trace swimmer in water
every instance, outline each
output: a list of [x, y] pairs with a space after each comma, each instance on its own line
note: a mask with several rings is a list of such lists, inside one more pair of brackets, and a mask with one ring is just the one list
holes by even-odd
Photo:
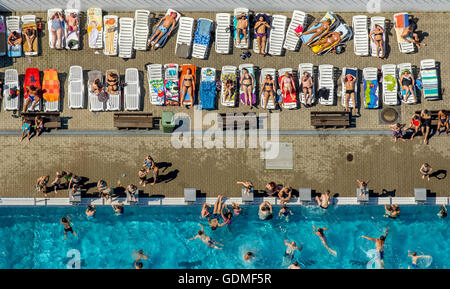
[[272, 216], [273, 211], [272, 206], [268, 201], [265, 201], [260, 205], [258, 215], [261, 220], [268, 220], [272, 219], [273, 215]]
[[283, 206], [280, 210], [278, 214], [278, 215], [280, 219], [285, 218], [286, 222], [289, 222], [289, 215], [293, 215], [294, 214], [291, 209], [290, 209], [285, 205], [283, 205]]
[[71, 225], [71, 219], [68, 215], [67, 218], [63, 217], [60, 222], [64, 227], [64, 240], [67, 240], [67, 232], [71, 232], [74, 236], [78, 236], [77, 235], [73, 230], [72, 226]]
[[134, 262], [134, 265], [135, 269], [143, 269], [143, 263], [137, 260]]
[[253, 252], [249, 251], [250, 252], [245, 253], [244, 258], [245, 261], [250, 262], [255, 256]]
[[203, 218], [207, 218], [210, 214], [209, 209], [211, 206], [211, 205], [205, 202], [202, 207], [201, 213], [201, 217]]
[[301, 269], [298, 265], [298, 261], [295, 261], [293, 264], [289, 265], [288, 269]]
[[188, 241], [194, 240], [195, 239], [200, 238], [202, 242], [204, 242], [208, 247], [216, 249], [224, 249], [217, 246], [218, 245], [224, 246], [220, 243], [211, 239], [211, 238], [204, 233], [204, 229], [203, 225], [199, 224], [199, 225], [201, 228], [201, 230], [199, 230], [197, 235], [194, 237], [189, 239]]
[[410, 252], [412, 251], [408, 250], [408, 257], [411, 257], [411, 266], [407, 268], [410, 269], [419, 269], [418, 265], [417, 264], [418, 259], [423, 258], [429, 258], [432, 256], [428, 255], [417, 255], [417, 252]]
[[438, 214], [437, 215], [441, 218], [446, 218], [447, 216], [447, 210], [445, 205], [443, 204], [441, 207], [441, 208]]
[[283, 256], [283, 266], [287, 266], [286, 265], [291, 263], [291, 262], [294, 257], [295, 251], [300, 251], [302, 250], [302, 246], [299, 248], [294, 241], [290, 242], [289, 242], [285, 239], [284, 238], [284, 243], [287, 247], [285, 252]]
[[136, 251], [138, 252], [134, 251], [133, 250], [132, 254], [136, 262], [137, 261], [144, 260], [148, 260], [148, 253], [145, 254], [144, 250], [140, 249], [142, 250]]
[[389, 228], [386, 228], [385, 235], [381, 235], [378, 239], [371, 238], [363, 235], [361, 237], [375, 242], [376, 244], [376, 249], [378, 253], [378, 257], [377, 261], [382, 269], [386, 268], [385, 267], [384, 262], [384, 245], [386, 238], [387, 237]]
[[234, 215], [239, 215], [241, 213], [242, 209], [239, 204], [232, 202], [232, 207]]
[[94, 204], [90, 204], [90, 206], [89, 204], [85, 212], [85, 213], [87, 217], [94, 217], [96, 212], [96, 209]]
[[328, 229], [327, 227], [321, 228], [317, 227], [317, 230], [314, 225], [312, 226], [314, 234], [318, 236], [320, 239], [322, 243], [328, 251], [329, 253], [330, 254], [336, 257], [337, 256], [337, 252], [328, 246], [326, 238], [323, 231]]
[[111, 205], [115, 213], [115, 215], [122, 215], [124, 212], [124, 203], [120, 203], [116, 204], [113, 204]]

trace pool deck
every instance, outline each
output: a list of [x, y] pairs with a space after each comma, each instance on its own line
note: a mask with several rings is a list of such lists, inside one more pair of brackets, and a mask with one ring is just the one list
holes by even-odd
[[[379, 110], [366, 110], [361, 107], [361, 117], [355, 119], [356, 126], [348, 129], [326, 130], [313, 130], [309, 120], [309, 111], [343, 110], [339, 97], [336, 106], [318, 105], [310, 109], [284, 110], [280, 113], [280, 142], [293, 142], [294, 156], [294, 168], [290, 170], [265, 170], [260, 148], [220, 149], [176, 149], [172, 147], [170, 137], [159, 132], [118, 132], [112, 127], [113, 112], [93, 113], [87, 109], [73, 110], [68, 108], [67, 94], [69, 66], [81, 65], [84, 71], [118, 69], [123, 78], [126, 68], [135, 67], [139, 69], [142, 89], [145, 93], [143, 111], [159, 116], [162, 111], [184, 112], [193, 118], [193, 109], [158, 107], [149, 104], [144, 63], [189, 63], [204, 67], [211, 66], [219, 69], [223, 66], [250, 63], [262, 68], [267, 67], [279, 68], [290, 67], [296, 70], [299, 63], [331, 64], [340, 69], [344, 67], [380, 67], [384, 64], [395, 64], [410, 62], [418, 68], [422, 59], [433, 58], [440, 64], [440, 80], [444, 93], [442, 101], [428, 102], [422, 99], [418, 105], [400, 105], [402, 123], [406, 123], [413, 111], [426, 108], [430, 110], [450, 109], [450, 99], [444, 94], [450, 80], [450, 62], [447, 56], [447, 45], [442, 45], [442, 41], [450, 41], [444, 36], [448, 13], [416, 13], [419, 29], [427, 33], [425, 40], [428, 46], [413, 54], [400, 54], [392, 28], [388, 30], [388, 57], [384, 61], [373, 57], [358, 57], [353, 52], [353, 40], [348, 44], [344, 55], [313, 56], [309, 48], [302, 46], [299, 52], [287, 51], [285, 56], [262, 57], [253, 53], [249, 60], [243, 61], [239, 58], [240, 51], [235, 49], [232, 55], [216, 54], [213, 46], [208, 60], [182, 59], [174, 55], [176, 34], [172, 35], [165, 47], [155, 52], [136, 51], [136, 57], [126, 61], [121, 58], [95, 54], [93, 49], [87, 47], [87, 35], [83, 32], [83, 49], [79, 51], [58, 51], [49, 49], [47, 25], [40, 36], [39, 45], [42, 53], [37, 57], [23, 57], [12, 60], [6, 57], [0, 58], [0, 76], [7, 68], [16, 68], [22, 77], [27, 67], [38, 67], [41, 71], [48, 68], [56, 68], [60, 74], [64, 106], [61, 115], [67, 122], [67, 128], [19, 144], [20, 119], [11, 117], [11, 113], [0, 109], [0, 151], [3, 162], [0, 172], [0, 197], [43, 197], [34, 191], [35, 178], [49, 174], [51, 182], [57, 170], [69, 170], [88, 179], [86, 197], [94, 193], [97, 181], [102, 178], [114, 187], [120, 179], [125, 184], [138, 182], [137, 172], [145, 155], [151, 154], [160, 165], [161, 180], [157, 185], [144, 187], [145, 196], [183, 197], [183, 188], [193, 187], [200, 191], [202, 196], [213, 197], [219, 194], [236, 197], [240, 196], [240, 186], [234, 183], [239, 180], [251, 180], [257, 189], [263, 189], [267, 182], [272, 181], [291, 186], [296, 189], [306, 186], [320, 192], [330, 189], [334, 196], [354, 198], [357, 178], [370, 180], [369, 187], [375, 196], [413, 197], [413, 188], [424, 187], [430, 190], [430, 196], [449, 197], [449, 181], [446, 177], [450, 159], [449, 138], [445, 136], [433, 136], [428, 146], [423, 145], [423, 138], [419, 136], [413, 141], [394, 144], [386, 126], [379, 123]], [[419, 168], [423, 162], [427, 162], [441, 175], [428, 181], [420, 179]], [[215, 13], [185, 12], [185, 16], [215, 19]], [[219, 105], [218, 113], [250, 111], [246, 107], [226, 108]], [[358, 13], [338, 13], [350, 27], [351, 18]], [[134, 12], [124, 13], [109, 12], [122, 17], [134, 17]], [[67, 197], [67, 193], [62, 191], [57, 195], [50, 193], [49, 197]], [[18, 15], [32, 14], [45, 19], [46, 13], [22, 13]], [[392, 21], [393, 13], [379, 14]], [[354, 161], [348, 162], [346, 157], [351, 152]], [[322, 17], [324, 13], [311, 13], [315, 18]], [[259, 108], [254, 112], [263, 113], [263, 109]], [[290, 17], [292, 13], [279, 13]]]

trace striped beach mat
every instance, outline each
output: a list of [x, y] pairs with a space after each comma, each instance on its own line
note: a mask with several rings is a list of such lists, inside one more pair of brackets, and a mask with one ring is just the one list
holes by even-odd
[[437, 73], [436, 69], [431, 69], [427, 70], [423, 70], [421, 71], [423, 90], [424, 98], [427, 99], [438, 99], [439, 97], [438, 84], [438, 80]]

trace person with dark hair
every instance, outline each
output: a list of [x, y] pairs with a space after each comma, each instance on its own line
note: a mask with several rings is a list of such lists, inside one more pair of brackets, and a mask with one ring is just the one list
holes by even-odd
[[400, 123], [396, 123], [396, 124], [389, 125], [389, 128], [393, 131], [394, 139], [394, 143], [396, 143], [398, 139], [400, 139], [404, 142], [406, 141], [404, 138], [404, 134], [403, 129], [405, 125]]
[[245, 253], [244, 258], [245, 261], [250, 262], [255, 256], [253, 252], [249, 251], [250, 252]]
[[94, 204], [90, 204], [90, 206], [89, 204], [85, 212], [85, 213], [88, 218], [89, 220], [89, 218], [93, 218], [96, 212], [96, 209]]
[[193, 96], [195, 87], [194, 88], [195, 82], [194, 84], [195, 79], [195, 75], [192, 74], [192, 72], [191, 68], [187, 68], [186, 70], [186, 74], [183, 75], [182, 79], [180, 79], [181, 89], [180, 107], [181, 106], [182, 106], [184, 102], [187, 93], [189, 95], [191, 102], [192, 105], [194, 105], [194, 100]]
[[49, 176], [47, 174], [46, 176], [42, 176], [37, 179], [35, 187], [36, 187], [36, 191], [40, 193], [43, 193], [45, 198], [47, 197], [47, 184], [49, 180]]
[[301, 269], [299, 266], [299, 265], [298, 261], [295, 261], [295, 262], [290, 265], [289, 265], [288, 269]]
[[284, 205], [285, 204], [291, 199], [292, 195], [292, 188], [290, 187], [285, 186], [279, 191], [278, 196], [280, 200], [280, 205]]
[[400, 208], [398, 204], [394, 204], [390, 205], [385, 205], [385, 213], [384, 217], [387, 217], [395, 219], [396, 218], [400, 216]]
[[[380, 25], [376, 24], [375, 25], [375, 29], [374, 29], [370, 32], [369, 37], [371, 40], [371, 41], [375, 43], [376, 47], [376, 57], [381, 58], [385, 57], [384, 56], [384, 51], [383, 38], [384, 30]], [[373, 34], [373, 38], [372, 36]]]
[[36, 136], [40, 136], [44, 129], [44, 124], [43, 120], [41, 116], [37, 115], [35, 118], [35, 123], [34, 127]]
[[381, 235], [378, 239], [373, 238], [362, 235], [361, 237], [367, 239], [376, 243], [376, 249], [378, 253], [377, 260], [378, 263], [383, 270], [385, 266], [384, 263], [384, 246], [386, 238], [387, 237], [389, 228], [386, 228], [385, 235]]
[[438, 136], [441, 134], [441, 128], [444, 127], [446, 135], [448, 135], [448, 133], [450, 125], [449, 123], [450, 121], [449, 117], [446, 111], [442, 110], [441, 109], [438, 113], [438, 124], [437, 128]]
[[260, 204], [259, 209], [258, 215], [261, 221], [262, 220], [268, 220], [272, 219], [273, 215], [272, 216], [273, 211], [272, 206], [268, 201], [264, 201], [264, 202]]
[[351, 99], [353, 104], [353, 108], [352, 113], [356, 115], [356, 110], [355, 91], [355, 86], [356, 80], [357, 80], [355, 76], [350, 74], [346, 74], [344, 79], [345, 89], [345, 99], [346, 97], [345, 106], [345, 110], [347, 113], [350, 99]]
[[404, 41], [409, 42], [414, 44], [419, 48], [426, 45], [425, 43], [421, 43], [419, 39], [418, 34], [414, 31], [417, 29], [417, 25], [415, 22], [411, 22], [408, 27], [405, 27], [401, 35], [401, 37]]
[[412, 252], [412, 254], [410, 250], [408, 250], [408, 257], [411, 257], [411, 267], [408, 267], [408, 269], [419, 269], [418, 264], [417, 266], [417, 261], [422, 258], [429, 258], [432, 256], [428, 255], [417, 255], [417, 252]]
[[328, 191], [327, 189], [326, 193], [321, 193], [319, 199], [319, 196], [316, 196], [315, 199], [317, 204], [323, 209], [327, 209], [329, 205], [330, 193], [329, 189]]
[[240, 15], [236, 17], [237, 19], [237, 30], [238, 28], [237, 35], [237, 40], [240, 45], [241, 41], [241, 33], [246, 43], [248, 40], [247, 30], [248, 28], [248, 19], [246, 14], [245, 13], [241, 13]]
[[288, 264], [291, 264], [293, 257], [294, 259], [295, 251], [300, 251], [302, 250], [302, 246], [298, 247], [295, 241], [288, 242], [288, 240], [284, 239], [284, 245], [288, 246], [287, 247], [285, 252], [283, 256], [283, 266], [288, 266]]
[[41, 98], [42, 92], [41, 88], [39, 88], [33, 85], [32, 85], [25, 87], [25, 94], [28, 94], [28, 97], [27, 97], [23, 106], [23, 112], [26, 112], [28, 108], [28, 107], [31, 103], [31, 110], [34, 110], [37, 104], [40, 102]]
[[431, 112], [426, 109], [422, 110], [420, 115], [421, 119], [422, 126], [421, 127], [421, 131], [424, 137], [424, 144], [428, 144], [428, 138], [431, 128]]
[[143, 269], [143, 263], [140, 261], [136, 260], [134, 263], [135, 269]]
[[222, 246], [224, 245], [220, 243], [211, 239], [211, 238], [204, 233], [204, 228], [200, 223], [199, 225], [201, 228], [201, 230], [199, 230], [196, 236], [192, 238], [191, 238], [187, 241], [190, 241], [198, 238], [208, 246], [208, 247], [216, 249], [223, 249], [223, 248], [216, 246], [218, 245]]
[[312, 229], [313, 227], [313, 233], [320, 238], [320, 239], [322, 243], [330, 254], [336, 257], [337, 256], [337, 252], [328, 246], [326, 238], [324, 234], [324, 231], [328, 229], [327, 227], [322, 228], [318, 227], [316, 228], [313, 224]]
[[441, 206], [440, 210], [437, 215], [441, 218], [446, 218], [447, 216], [447, 210], [445, 204], [441, 205]]
[[323, 33], [327, 33], [330, 29], [331, 25], [331, 21], [330, 19], [326, 19], [326, 20], [318, 22], [319, 26], [313, 29], [307, 31], [297, 35], [300, 36], [306, 35], [310, 34], [314, 34], [313, 35], [305, 44], [308, 45], [313, 41], [317, 40], [314, 38], [316, 37], [323, 34]]
[[123, 214], [124, 212], [124, 203], [118, 203], [116, 204], [111, 204], [112, 208], [114, 211], [116, 216], [119, 216]]
[[148, 253], [145, 254], [144, 250], [141, 249], [136, 252], [137, 251], [133, 251], [132, 254], [134, 257], [135, 261], [146, 260], [148, 260]]
[[429, 182], [430, 178], [430, 175], [432, 171], [432, 167], [427, 163], [424, 163], [420, 168], [419, 170], [422, 175], [422, 179], [426, 179], [424, 178], [427, 177]]
[[22, 135], [20, 141], [21, 143], [26, 136], [27, 138], [30, 143], [31, 135], [31, 122], [27, 120], [24, 118], [22, 121]]
[[259, 53], [261, 55], [266, 55], [265, 46], [266, 48], [266, 41], [268, 36], [267, 33], [267, 29], [270, 29], [270, 26], [265, 19], [264, 16], [260, 15], [254, 27], [255, 35], [256, 36]]
[[71, 220], [69, 216], [65, 216], [68, 218], [63, 217], [60, 222], [64, 227], [64, 240], [67, 240], [67, 232], [71, 232], [74, 236], [77, 236], [76, 232], [74, 232], [72, 227], [71, 224]]
[[294, 214], [291, 209], [290, 209], [285, 205], [283, 205], [278, 214], [278, 215], [280, 219], [284, 218], [286, 222], [289, 222], [289, 216]]
[[266, 186], [265, 190], [267, 194], [267, 195], [272, 196], [276, 194], [279, 192], [281, 188], [279, 187], [282, 187], [278, 185], [274, 182], [269, 182]]

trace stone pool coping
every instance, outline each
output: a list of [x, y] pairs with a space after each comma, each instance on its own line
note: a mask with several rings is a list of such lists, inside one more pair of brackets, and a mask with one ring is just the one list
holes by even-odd
[[[65, 206], [70, 207], [85, 206], [92, 204], [98, 206], [110, 206], [112, 202], [106, 201], [100, 198], [82, 198], [81, 203], [71, 204], [69, 197], [65, 198], [0, 198], [0, 207], [23, 206], [35, 207], [56, 206]], [[331, 205], [384, 205], [388, 204], [411, 205], [448, 205], [450, 202], [450, 197], [431, 197], [427, 198], [426, 202], [420, 203], [416, 201], [414, 197], [371, 197], [368, 202], [358, 202], [356, 197], [337, 197], [331, 199]], [[128, 203], [126, 198], [115, 198], [112, 203], [118, 203], [122, 202], [126, 205], [135, 206], [201, 206], [205, 201], [213, 205], [216, 200], [216, 197], [210, 198], [197, 198], [196, 202], [187, 203], [183, 198], [172, 198], [151, 197], [147, 198], [138, 198], [137, 203]], [[280, 205], [280, 201], [278, 198], [268, 197], [254, 198], [254, 202], [243, 202], [241, 197], [226, 198], [225, 203], [230, 205], [232, 201], [238, 204], [251, 205], [258, 205], [265, 200], [274, 205]], [[286, 204], [290, 206], [318, 206], [313, 199], [311, 202], [301, 202], [298, 198], [294, 198]]]

